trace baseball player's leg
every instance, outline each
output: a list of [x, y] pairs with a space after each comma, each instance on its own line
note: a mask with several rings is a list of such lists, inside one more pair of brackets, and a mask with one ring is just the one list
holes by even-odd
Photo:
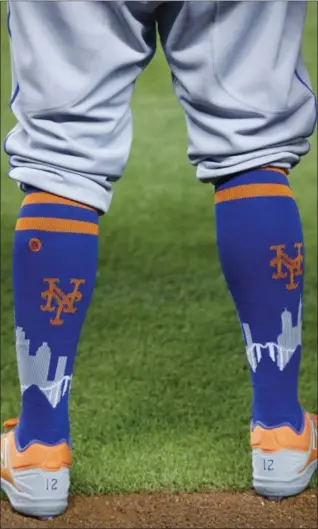
[[19, 122], [6, 140], [6, 149], [11, 158], [11, 178], [23, 183], [25, 194], [16, 227], [13, 257], [13, 274], [17, 357], [22, 395], [22, 407], [18, 425], [11, 421], [8, 425], [16, 428], [1, 438], [1, 485], [15, 508], [24, 513], [41, 517], [59, 514], [66, 508], [69, 483], [69, 468], [71, 460], [68, 403], [76, 350], [95, 284], [98, 238], [98, 212], [107, 210], [111, 197], [111, 182], [120, 178], [128, 156], [131, 138], [131, 124], [129, 101], [135, 78], [151, 57], [155, 40], [155, 27], [137, 2], [128, 6], [115, 2], [44, 2], [12, 2], [9, 15], [13, 70], [16, 86], [11, 106]]
[[[173, 73], [175, 91], [186, 112], [189, 135], [189, 158], [197, 167], [197, 177], [204, 182], [214, 182], [216, 186], [217, 242], [222, 268], [236, 307], [245, 341], [253, 388], [252, 434], [254, 485], [261, 493], [277, 496], [297, 493], [307, 485], [316, 465], [313, 455], [310, 434], [315, 425], [299, 404], [297, 391], [301, 346], [304, 257], [304, 247], [300, 216], [286, 175], [309, 150], [308, 136], [313, 132], [315, 121], [315, 102], [301, 56], [302, 31], [305, 18], [305, 2], [184, 2], [162, 7], [159, 27], [164, 48]], [[276, 453], [269, 458], [264, 456], [269, 449]], [[291, 451], [279, 450], [280, 446]]]

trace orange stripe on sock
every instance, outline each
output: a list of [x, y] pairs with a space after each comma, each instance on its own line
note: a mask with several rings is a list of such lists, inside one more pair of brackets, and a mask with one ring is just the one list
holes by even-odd
[[98, 235], [99, 231], [99, 227], [98, 224], [83, 221], [62, 219], [53, 218], [35, 217], [27, 217], [18, 219], [16, 226], [16, 231], [29, 230], [35, 230], [52, 232], [75, 233], [95, 235]]
[[264, 167], [261, 169], [274, 172], [278, 172], [286, 176], [288, 175], [288, 171], [285, 169], [272, 166], [267, 166], [269, 167]]
[[219, 203], [234, 200], [244, 199], [248, 198], [265, 197], [274, 197], [281, 196], [293, 198], [293, 194], [291, 190], [288, 186], [280, 184], [247, 184], [249, 185], [244, 185], [221, 190], [216, 192], [215, 197], [215, 204]]
[[37, 192], [26, 195], [23, 201], [22, 206], [34, 204], [57, 204], [73, 206], [91, 210], [94, 211], [94, 209], [81, 203], [65, 198], [52, 194], [44, 192]]

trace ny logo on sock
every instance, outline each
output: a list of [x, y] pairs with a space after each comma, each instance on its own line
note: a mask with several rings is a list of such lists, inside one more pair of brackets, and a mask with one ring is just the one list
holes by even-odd
[[62, 325], [65, 321], [60, 317], [64, 313], [75, 313], [77, 309], [73, 306], [82, 299], [82, 295], [79, 289], [80, 285], [86, 282], [84, 279], [71, 279], [69, 283], [73, 286], [73, 290], [69, 293], [64, 293], [61, 288], [56, 285], [61, 281], [57, 278], [45, 278], [43, 283], [48, 283], [48, 288], [41, 293], [41, 297], [47, 301], [45, 305], [41, 305], [41, 311], [46, 312], [56, 312], [55, 317], [50, 319], [50, 323], [55, 326]]
[[295, 243], [293, 247], [297, 249], [297, 253], [296, 257], [292, 258], [286, 253], [284, 251], [286, 245], [282, 244], [278, 245], [272, 245], [269, 250], [276, 251], [276, 255], [270, 262], [270, 266], [276, 268], [276, 272], [272, 276], [273, 279], [284, 279], [288, 277], [289, 281], [284, 287], [288, 290], [292, 290], [297, 289], [299, 283], [295, 281], [295, 277], [303, 274], [302, 264], [304, 259], [301, 253], [301, 248], [303, 247], [303, 243]]

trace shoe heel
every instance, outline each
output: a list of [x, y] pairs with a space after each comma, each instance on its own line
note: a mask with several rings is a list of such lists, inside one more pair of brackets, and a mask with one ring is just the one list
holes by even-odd
[[69, 471], [67, 468], [61, 468], [59, 471], [47, 472], [40, 469], [33, 469], [24, 471], [20, 471], [14, 475], [14, 485], [5, 480], [1, 479], [1, 488], [6, 494], [14, 510], [22, 514], [39, 518], [51, 518], [61, 514], [67, 509], [69, 486], [70, 486]]
[[284, 497], [296, 495], [306, 489], [315, 470], [314, 465], [310, 465], [305, 468], [307, 458], [309, 457], [307, 453], [289, 450], [281, 450], [275, 453], [265, 452], [255, 448], [252, 453], [253, 479], [253, 484], [254, 488], [257, 493], [270, 499], [274, 499], [278, 500]]

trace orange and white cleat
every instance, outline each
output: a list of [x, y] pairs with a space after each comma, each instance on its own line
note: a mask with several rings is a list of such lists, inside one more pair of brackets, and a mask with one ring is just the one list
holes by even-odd
[[265, 497], [278, 500], [285, 497], [297, 495], [307, 488], [313, 475], [317, 469], [317, 416], [304, 412], [304, 428], [301, 434], [297, 434], [293, 429], [287, 426], [271, 429], [266, 429], [257, 425], [251, 432], [251, 438], [253, 473], [253, 485], [256, 492]]
[[66, 510], [68, 503], [68, 494], [70, 482], [69, 475], [69, 470], [71, 463], [71, 450], [65, 441], [55, 446], [48, 446], [35, 442], [22, 451], [17, 450], [14, 427], [18, 424], [18, 419], [13, 419], [4, 423], [4, 428], [14, 428], [9, 432], [1, 435], [1, 490], [6, 494], [13, 509], [22, 514], [39, 518], [50, 518], [60, 515]]

